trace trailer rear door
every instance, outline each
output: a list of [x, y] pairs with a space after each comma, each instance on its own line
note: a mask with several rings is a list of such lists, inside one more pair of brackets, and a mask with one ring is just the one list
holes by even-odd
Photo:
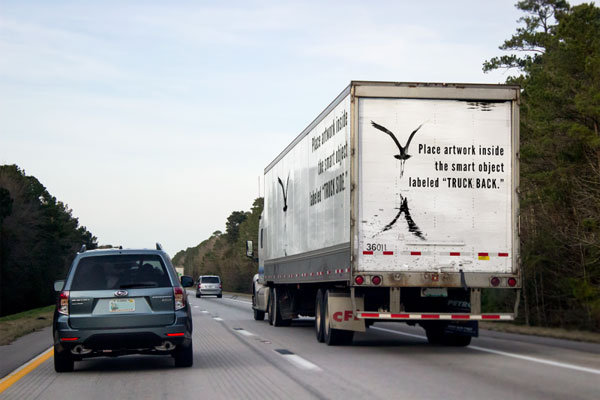
[[449, 271], [512, 273], [513, 269], [514, 217], [513, 145], [512, 100], [483, 101], [421, 98], [358, 98], [359, 181], [358, 256], [357, 271]]

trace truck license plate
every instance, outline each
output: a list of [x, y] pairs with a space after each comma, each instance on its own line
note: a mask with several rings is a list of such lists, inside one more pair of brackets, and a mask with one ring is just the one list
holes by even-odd
[[111, 299], [109, 303], [109, 312], [135, 312], [135, 299]]
[[448, 288], [422, 288], [421, 291], [421, 297], [446, 297], [448, 296], [447, 289]]

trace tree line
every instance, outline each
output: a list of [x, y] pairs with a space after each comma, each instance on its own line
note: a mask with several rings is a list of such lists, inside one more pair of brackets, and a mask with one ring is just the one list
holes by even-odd
[[526, 324], [580, 328], [592, 330], [600, 330], [600, 37], [600, 9], [592, 4], [583, 4], [573, 7], [563, 0], [524, 0], [515, 4], [525, 15], [518, 21], [523, 25], [499, 47], [509, 53], [484, 62], [483, 71], [502, 69], [516, 71], [516, 75], [509, 77], [507, 83], [521, 85], [520, 167], [521, 247], [523, 278], [522, 318]]
[[43, 185], [33, 176], [28, 176], [17, 165], [1, 165], [0, 170], [0, 316], [11, 314], [51, 304], [55, 301], [53, 282], [64, 277], [78, 249], [83, 243], [90, 249], [97, 247], [97, 239], [83, 226], [79, 226], [78, 219], [74, 217], [68, 206], [51, 195]]

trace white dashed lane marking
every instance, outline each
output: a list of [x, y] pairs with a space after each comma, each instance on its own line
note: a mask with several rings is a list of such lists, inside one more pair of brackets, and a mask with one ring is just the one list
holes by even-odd
[[247, 336], [254, 336], [256, 335], [248, 331], [241, 328], [233, 328], [236, 332], [242, 335]]
[[297, 367], [304, 370], [318, 371], [322, 371], [322, 369], [316, 365], [309, 361], [285, 349], [276, 349], [275, 351], [278, 353], [286, 360]]

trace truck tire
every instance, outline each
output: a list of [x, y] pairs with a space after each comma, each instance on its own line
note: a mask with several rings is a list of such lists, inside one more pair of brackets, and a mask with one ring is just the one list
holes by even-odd
[[54, 345], [54, 365], [55, 371], [59, 373], [66, 372], [72, 372], [74, 369], [74, 361], [73, 357], [69, 354], [67, 350], [63, 349], [61, 350], [58, 345]]
[[271, 288], [269, 292], [269, 296], [267, 309], [268, 315], [268, 321], [270, 325], [273, 325], [273, 305], [272, 307], [273, 299], [273, 288]]
[[353, 339], [354, 331], [335, 329], [330, 326], [329, 310], [328, 301], [330, 292], [328, 289], [325, 293], [323, 304], [324, 303], [323, 323], [324, 329], [323, 327], [324, 340], [326, 344], [331, 346], [336, 345], [348, 345], [352, 343]]
[[471, 341], [471, 336], [444, 333], [443, 330], [438, 327], [431, 327], [426, 329], [426, 333], [428, 340], [429, 344], [457, 347], [464, 347], [469, 345]]
[[272, 290], [272, 294], [270, 297], [271, 303], [269, 312], [270, 318], [272, 310], [272, 325], [277, 327], [282, 326], [288, 326], [291, 324], [291, 320], [284, 320], [281, 315], [279, 308], [279, 297], [278, 293], [280, 289], [274, 287]]
[[323, 331], [324, 327], [324, 321], [323, 314], [324, 316], [323, 297], [323, 290], [319, 288], [316, 294], [315, 305], [315, 331], [318, 342], [324, 342], [324, 335]]
[[179, 346], [175, 350], [173, 354], [175, 361], [175, 367], [191, 367], [193, 364], [193, 346], [191, 341], [188, 346]]
[[469, 345], [471, 341], [472, 336], [458, 335], [445, 335], [443, 340], [443, 344], [447, 346], [458, 347], [465, 347]]
[[263, 311], [258, 310], [254, 308], [253, 310], [254, 316], [254, 320], [258, 321], [262, 321], [264, 320], [265, 312]]
[[255, 309], [256, 305], [256, 295], [257, 295], [255, 286], [253, 283], [253, 290], [252, 303], [254, 316], [254, 320], [260, 321], [264, 320], [265, 312], [260, 310]]

